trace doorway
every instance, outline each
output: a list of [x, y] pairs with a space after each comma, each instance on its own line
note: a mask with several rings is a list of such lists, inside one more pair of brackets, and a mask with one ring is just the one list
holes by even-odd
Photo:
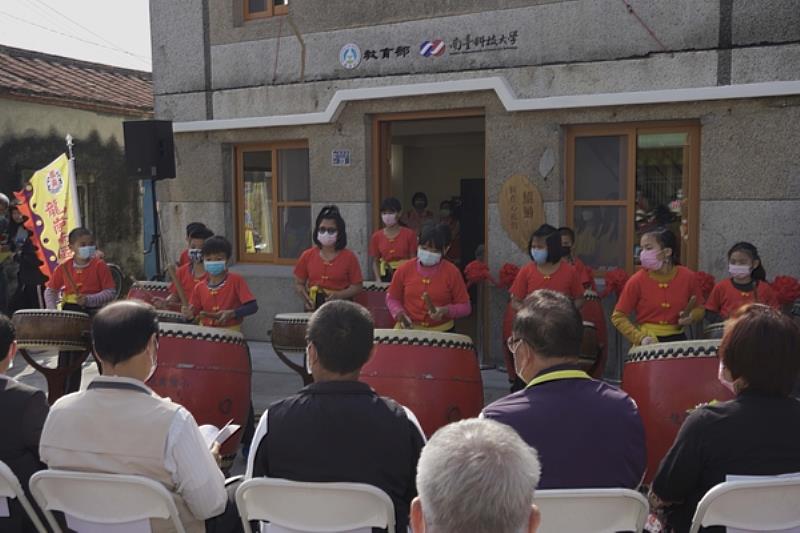
[[[379, 206], [383, 198], [394, 196], [401, 201], [404, 212], [412, 208], [412, 198], [420, 192], [427, 196], [427, 209], [432, 212], [434, 219], [448, 222], [454, 235], [448, 258], [462, 270], [474, 259], [480, 247], [486, 248], [485, 140], [485, 122], [482, 110], [448, 111], [450, 112], [382, 115], [374, 118], [374, 148], [373, 228], [379, 227]], [[477, 325], [484, 322], [486, 303], [472, 289], [473, 314], [469, 317], [456, 322], [456, 332], [471, 336], [482, 351], [483, 340], [479, 334], [486, 329]]]

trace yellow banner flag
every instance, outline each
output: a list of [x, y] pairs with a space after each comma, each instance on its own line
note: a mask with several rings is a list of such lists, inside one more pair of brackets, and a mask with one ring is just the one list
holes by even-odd
[[15, 195], [24, 203], [20, 207], [21, 211], [29, 217], [25, 227], [32, 232], [32, 239], [41, 252], [40, 257], [45, 263], [42, 268], [46, 275], [50, 276], [58, 264], [72, 257], [72, 252], [69, 248], [68, 233], [79, 224], [77, 217], [77, 198], [73, 198], [75, 187], [71, 182], [74, 178], [67, 154], [63, 154], [47, 166], [34, 173], [26, 187]]

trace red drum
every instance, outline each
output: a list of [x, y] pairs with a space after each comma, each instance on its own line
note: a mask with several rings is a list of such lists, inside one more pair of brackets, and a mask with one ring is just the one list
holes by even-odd
[[598, 333], [594, 323], [585, 321], [583, 323], [583, 333], [581, 347], [579, 357], [579, 361], [582, 369], [588, 373], [596, 364], [600, 353], [600, 347], [598, 343]]
[[585, 324], [590, 322], [594, 326], [596, 333], [596, 339], [599, 350], [595, 359], [595, 363], [586, 371], [594, 378], [601, 378], [604, 373], [608, 352], [608, 331], [606, 321], [605, 312], [602, 306], [600, 299], [596, 297], [587, 297], [580, 311]]
[[380, 395], [389, 397], [412, 410], [417, 417], [425, 434], [429, 437], [439, 428], [453, 421], [478, 416], [483, 407], [483, 390], [480, 369], [473, 343], [469, 337], [456, 334], [417, 330], [397, 330], [375, 329], [376, 350], [373, 356], [361, 370], [360, 379], [368, 384]]
[[220, 428], [230, 420], [243, 428], [223, 444], [221, 451], [222, 456], [232, 455], [237, 452], [247, 418], [251, 400], [251, 362], [248, 348], [241, 333], [221, 328], [212, 328], [176, 323], [159, 323], [159, 336], [158, 363], [154, 374], [147, 383], [155, 392], [184, 406], [194, 417], [199, 425], [210, 424]]
[[284, 352], [299, 352], [304, 353], [307, 345], [306, 336], [307, 327], [312, 313], [284, 313], [275, 315], [271, 332], [271, 340], [273, 349], [280, 360], [287, 366], [298, 374], [306, 385], [313, 381], [311, 377], [307, 372], [304, 364], [301, 365], [287, 357]]
[[696, 340], [638, 346], [631, 349], [625, 361], [622, 379], [622, 387], [636, 402], [644, 424], [648, 459], [645, 482], [649, 483], [654, 476], [661, 461], [671, 446], [683, 422], [690, 411], [698, 405], [714, 400], [725, 401], [733, 398], [733, 394], [718, 382], [718, 340]]
[[386, 306], [386, 299], [389, 283], [379, 282], [370, 282], [368, 281], [363, 283], [363, 290], [354, 297], [354, 301], [368, 309], [372, 315], [375, 323], [375, 328], [394, 328], [395, 322]]
[[155, 297], [164, 299], [169, 296], [169, 291], [170, 283], [155, 281], [135, 281], [128, 292], [127, 299], [138, 299], [152, 304]]

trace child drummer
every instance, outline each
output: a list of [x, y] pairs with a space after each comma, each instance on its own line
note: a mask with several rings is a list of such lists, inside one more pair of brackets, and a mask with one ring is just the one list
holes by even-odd
[[[78, 311], [93, 315], [104, 305], [114, 299], [116, 292], [116, 287], [110, 271], [106, 263], [96, 256], [95, 238], [87, 228], [79, 227], [72, 230], [68, 236], [69, 247], [74, 256], [57, 266], [46, 286], [44, 296], [46, 307], [55, 310], [58, 306], [59, 293], [61, 295], [61, 309], [65, 311]], [[65, 394], [79, 390], [81, 375], [80, 368], [67, 378]], [[77, 354], [83, 355], [83, 352], [59, 352], [59, 367], [68, 365]]]
[[[158, 308], [164, 308], [172, 304], [188, 304], [193, 294], [194, 288], [199, 284], [207, 281], [208, 275], [204, 267], [202, 248], [204, 241], [213, 236], [213, 232], [204, 226], [194, 229], [190, 235], [188, 253], [189, 263], [180, 266], [174, 274], [175, 278], [169, 289], [169, 295], [166, 299], [156, 298], [153, 303]], [[176, 283], [179, 284], [186, 302], [182, 302]]]
[[[232, 252], [232, 246], [224, 236], [214, 236], [204, 241], [201, 248], [204, 267], [208, 277], [205, 281], [197, 284], [192, 293], [189, 305], [183, 308], [183, 313], [189, 320], [200, 319], [200, 325], [225, 328], [239, 331], [244, 317], [257, 313], [258, 307], [256, 299], [250, 291], [244, 278], [238, 274], [227, 271], [227, 264]], [[243, 455], [247, 457], [255, 426], [252, 399], [243, 436]]]

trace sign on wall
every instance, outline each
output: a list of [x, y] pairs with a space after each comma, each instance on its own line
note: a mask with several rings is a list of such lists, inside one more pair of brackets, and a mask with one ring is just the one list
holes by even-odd
[[514, 175], [504, 182], [500, 193], [499, 206], [501, 224], [511, 240], [522, 250], [527, 253], [528, 242], [533, 231], [545, 222], [545, 218], [542, 197], [537, 187], [531, 183], [527, 177], [522, 175]]
[[331, 155], [331, 161], [333, 166], [350, 166], [351, 162], [351, 151], [348, 149], [333, 149]]

